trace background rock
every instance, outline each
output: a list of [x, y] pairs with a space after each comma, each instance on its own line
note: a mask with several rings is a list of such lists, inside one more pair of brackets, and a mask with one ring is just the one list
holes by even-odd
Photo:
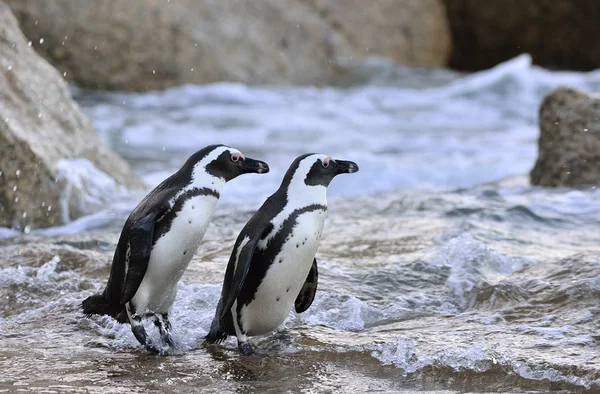
[[597, 44], [597, 38], [600, 33], [600, 3], [595, 0], [496, 0], [492, 1], [470, 0], [444, 0], [452, 32], [454, 47], [450, 62], [451, 67], [463, 70], [478, 70], [487, 68], [523, 53], [531, 54], [535, 63], [540, 65], [575, 70], [589, 70], [600, 67], [600, 48]]
[[[58, 174], [59, 166], [64, 175], [69, 167], [69, 159], [82, 158], [87, 160], [115, 185], [121, 182], [133, 187], [142, 185], [131, 172], [127, 164], [110, 150], [96, 135], [90, 123], [72, 100], [66, 84], [56, 70], [40, 57], [29, 46], [8, 6], [0, 2], [0, 227], [29, 228], [51, 226], [61, 223], [64, 219], [76, 217], [80, 212], [69, 208], [70, 200], [61, 206], [61, 196], [67, 186], [66, 179]], [[71, 187], [71, 194], [79, 203], [86, 198]]]
[[584, 93], [573, 89], [565, 88], [560, 88], [545, 97], [540, 109], [539, 121], [540, 127], [539, 150], [537, 162], [530, 175], [531, 183], [535, 185], [552, 186], [600, 185], [600, 98], [591, 97]]
[[446, 65], [450, 48], [449, 30], [440, 0], [381, 0], [372, 2], [320, 0], [266, 0], [258, 2], [233, 0], [118, 0], [104, 1], [57, 0], [51, 1], [23, 0], [7, 0], [20, 21], [23, 30], [32, 42], [36, 50], [77, 85], [90, 88], [143, 91], [149, 89], [160, 89], [184, 83], [208, 83], [218, 81], [236, 81], [254, 84], [325, 84], [345, 68], [361, 61], [365, 56], [385, 56], [405, 65], [442, 67]]
[[343, 36], [352, 50], [353, 57], [360, 58], [376, 55], [384, 56], [406, 66], [445, 66], [451, 49], [451, 41], [444, 6], [437, 0], [381, 0], [366, 2], [362, 0], [303, 0], [309, 3], [328, 24], [335, 31]]

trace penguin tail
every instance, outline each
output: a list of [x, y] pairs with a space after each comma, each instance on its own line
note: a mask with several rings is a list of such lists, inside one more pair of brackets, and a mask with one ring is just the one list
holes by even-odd
[[86, 317], [90, 317], [93, 315], [108, 315], [113, 317], [117, 319], [120, 323], [124, 323], [126, 321], [126, 317], [123, 313], [124, 309], [122, 305], [116, 305], [108, 301], [104, 293], [100, 293], [91, 296], [85, 299], [81, 304], [83, 312]]

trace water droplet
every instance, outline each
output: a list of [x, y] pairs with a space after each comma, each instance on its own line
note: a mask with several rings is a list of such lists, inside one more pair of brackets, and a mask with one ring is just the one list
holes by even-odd
[[23, 212], [22, 218], [24, 219], [27, 218], [27, 212]]
[[194, 71], [194, 68], [189, 69], [192, 71]]
[[152, 73], [155, 74], [156, 73], [155, 70], [152, 70]]
[[8, 65], [7, 69], [10, 71], [14, 68], [13, 67], [12, 65]]
[[17, 190], [17, 186], [15, 185], [13, 188], [13, 192], [15, 192]]
[[52, 210], [52, 206], [50, 204], [47, 209], [47, 211], [51, 211]]
[[589, 130], [586, 128], [584, 128], [583, 131], [586, 132]]
[[19, 177], [21, 172], [20, 171], [18, 168], [15, 173], [17, 177]]
[[42, 113], [40, 113], [42, 112], [38, 113], [37, 117], [40, 118], [42, 117]]
[[67, 73], [68, 72], [64, 72], [63, 75], [63, 77], [66, 77]]
[[44, 207], [46, 203], [45, 202], [44, 200], [41, 204], [42, 207]]
[[39, 43], [42, 44], [44, 43], [44, 38], [40, 38]]
[[97, 50], [97, 46], [94, 46], [94, 50]]
[[38, 26], [36, 25], [38, 25], [38, 21], [37, 19], [34, 23], [34, 25]]
[[19, 199], [18, 195], [16, 198], [15, 196], [14, 202], [17, 203], [18, 203]]
[[30, 47], [32, 46], [32, 41], [28, 41], [28, 45], [27, 43], [28, 47]]
[[29, 234], [31, 231], [31, 226], [27, 225], [26, 225], [24, 229], [24, 233], [27, 234]]

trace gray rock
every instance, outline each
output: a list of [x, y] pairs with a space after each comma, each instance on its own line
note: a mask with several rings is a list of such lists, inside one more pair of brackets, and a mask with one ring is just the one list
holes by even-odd
[[540, 134], [538, 159], [530, 175], [532, 185], [551, 186], [575, 186], [600, 185], [600, 98], [590, 96], [574, 89], [566, 88], [559, 88], [545, 97], [542, 103], [539, 116]]
[[437, 0], [378, 0], [374, 1], [354, 0], [303, 0], [311, 5], [327, 22], [331, 28], [345, 38], [351, 49], [353, 58], [362, 59], [371, 56], [382, 56], [406, 66], [446, 67], [452, 45], [444, 6]]
[[238, 0], [99, 0], [95, 1], [65, 0], [42, 1], [34, 0], [6, 0], [11, 6], [35, 49], [71, 81], [82, 87], [136, 91], [160, 89], [185, 83], [209, 83], [219, 81], [230, 81], [254, 84], [323, 84], [368, 56], [384, 56], [403, 64], [417, 66], [444, 66], [449, 55], [450, 39], [445, 14], [439, 0], [381, 0], [377, 1], [281, 0], [242, 1]]
[[[0, 227], [12, 227], [21, 229], [51, 226], [85, 213], [90, 197], [99, 197], [99, 188], [110, 187], [119, 188], [119, 183], [135, 187], [141, 186], [141, 182], [132, 174], [127, 164], [109, 149], [96, 135], [91, 125], [71, 98], [67, 85], [58, 72], [37, 54], [28, 44], [8, 6], [0, 1]], [[79, 168], [68, 159], [77, 159], [86, 164], [99, 178], [90, 180], [82, 173], [78, 177], [68, 173]], [[90, 195], [82, 186], [94, 189]], [[77, 182], [68, 182], [69, 177]], [[99, 179], [104, 183], [95, 183]]]

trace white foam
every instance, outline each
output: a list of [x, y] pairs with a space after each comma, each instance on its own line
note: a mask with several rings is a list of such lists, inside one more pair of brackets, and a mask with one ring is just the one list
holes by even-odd
[[[308, 152], [326, 152], [334, 157], [356, 161], [361, 169], [360, 173], [334, 180], [330, 188], [330, 195], [358, 195], [402, 188], [430, 188], [466, 187], [526, 173], [532, 168], [536, 155], [538, 107], [544, 95], [552, 89], [565, 84], [588, 91], [600, 90], [600, 73], [551, 72], [532, 65], [529, 55], [523, 55], [488, 70], [464, 76], [459, 76], [439, 87], [405, 88], [388, 85], [363, 85], [350, 88], [266, 87], [224, 83], [202, 86], [184, 86], [163, 91], [140, 94], [105, 94], [101, 102], [94, 104], [88, 99], [82, 104], [104, 138], [119, 150], [136, 161], [139, 173], [158, 172], [152, 163], [158, 158], [168, 161], [169, 170], [155, 176], [153, 183], [175, 170], [192, 151], [211, 143], [225, 143], [270, 164], [272, 174], [242, 177], [221, 197], [226, 202], [253, 199], [260, 202], [277, 188], [286, 169], [297, 155]], [[412, 74], [405, 72], [404, 79]]]
[[126, 198], [127, 194], [126, 188], [117, 184], [116, 181], [105, 173], [99, 170], [88, 159], [63, 159], [56, 164], [58, 180], [65, 183], [61, 198], [61, 202], [63, 215], [63, 223], [69, 223], [71, 215], [70, 210], [75, 207], [78, 214], [90, 214], [108, 206], [116, 200], [118, 201]]

